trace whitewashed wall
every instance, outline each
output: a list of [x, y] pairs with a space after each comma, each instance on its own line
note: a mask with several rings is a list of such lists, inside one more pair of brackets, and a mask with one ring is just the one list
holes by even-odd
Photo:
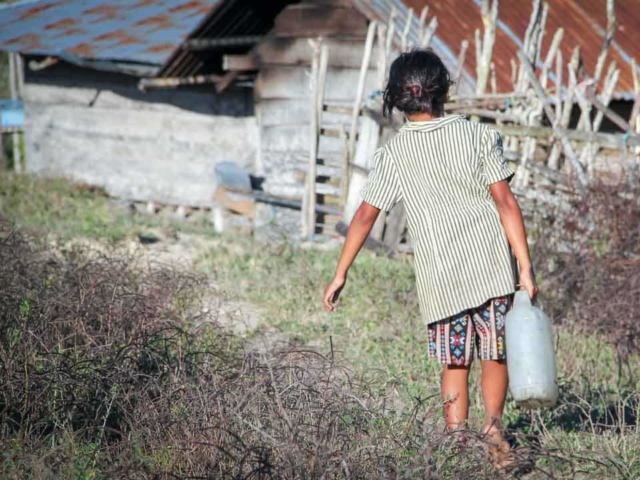
[[48, 176], [62, 176], [105, 187], [111, 195], [132, 200], [148, 200], [197, 206], [210, 204], [215, 190], [214, 164], [223, 161], [233, 161], [251, 171], [254, 167], [258, 143], [258, 126], [254, 116], [219, 115], [235, 108], [242, 113], [245, 109], [232, 98], [226, 106], [212, 99], [216, 95], [209, 91], [138, 92], [134, 82], [100, 76], [100, 82], [91, 81], [91, 74], [85, 73], [62, 80], [59, 73], [47, 77], [44, 71], [37, 81], [27, 83], [25, 93], [28, 171]]

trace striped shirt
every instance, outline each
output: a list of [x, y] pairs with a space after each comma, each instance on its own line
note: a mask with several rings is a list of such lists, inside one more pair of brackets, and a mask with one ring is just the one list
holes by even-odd
[[512, 177], [513, 173], [504, 160], [501, 137], [497, 132], [486, 125], [468, 121], [463, 116], [453, 115], [430, 121], [407, 123], [394, 138], [376, 152], [373, 169], [362, 192], [363, 201], [375, 207], [389, 212], [398, 201], [403, 201], [406, 210], [408, 230], [413, 247], [417, 289], [422, 317], [426, 324], [430, 324], [484, 304], [489, 299], [510, 294], [515, 291], [514, 265], [512, 253], [495, 204], [490, 193], [489, 185]]

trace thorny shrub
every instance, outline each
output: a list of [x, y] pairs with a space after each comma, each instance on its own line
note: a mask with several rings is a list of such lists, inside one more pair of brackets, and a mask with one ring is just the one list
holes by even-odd
[[581, 192], [575, 192], [568, 208], [539, 219], [534, 251], [543, 285], [545, 305], [554, 319], [582, 326], [592, 333], [602, 333], [617, 346], [619, 355], [624, 359], [631, 353], [638, 353], [640, 346], [637, 342], [640, 326], [637, 319], [640, 308], [640, 191], [623, 185], [616, 186], [596, 184]]
[[[0, 473], [1, 478], [251, 478], [256, 479], [333, 478], [500, 478], [487, 461], [479, 440], [458, 451], [453, 438], [442, 434], [435, 420], [440, 415], [419, 398], [407, 413], [395, 412], [393, 398], [362, 382], [339, 362], [333, 353], [322, 354], [288, 345], [281, 347], [248, 347], [216, 324], [216, 309], [202, 310], [202, 295], [216, 295], [204, 279], [160, 266], [137, 265], [132, 258], [77, 249], [55, 251], [0, 224], [0, 447], [3, 457]], [[531, 450], [524, 456], [542, 455]], [[546, 452], [547, 461], [557, 458]]]

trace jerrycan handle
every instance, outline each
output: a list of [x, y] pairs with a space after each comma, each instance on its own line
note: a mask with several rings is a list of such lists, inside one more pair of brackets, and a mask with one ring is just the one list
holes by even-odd
[[529, 295], [526, 290], [518, 290], [515, 294], [514, 303], [514, 307], [526, 308], [532, 306], [531, 300]]

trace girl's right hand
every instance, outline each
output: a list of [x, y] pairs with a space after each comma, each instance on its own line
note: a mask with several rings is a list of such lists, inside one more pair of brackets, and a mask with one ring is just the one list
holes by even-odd
[[340, 294], [346, 283], [346, 278], [335, 277], [324, 290], [323, 305], [325, 310], [329, 312], [336, 312], [336, 307], [335, 305], [338, 300]]
[[534, 301], [539, 292], [539, 289], [536, 283], [533, 267], [521, 270], [519, 279], [519, 283], [518, 287], [522, 290], [526, 290], [531, 298], [532, 302]]

